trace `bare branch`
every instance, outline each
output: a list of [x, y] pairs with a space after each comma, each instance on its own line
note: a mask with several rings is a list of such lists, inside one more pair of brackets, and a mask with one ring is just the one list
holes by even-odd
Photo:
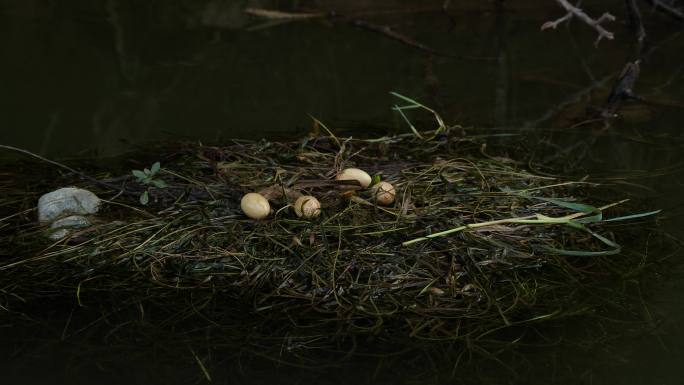
[[625, 0], [630, 27], [636, 32], [638, 42], [643, 43], [646, 38], [646, 34], [645, 29], [643, 25], [642, 18], [638, 7], [635, 0]]
[[684, 11], [671, 4], [666, 3], [660, 0], [644, 0], [648, 3], [656, 10], [660, 10], [670, 16], [680, 20], [684, 20]]
[[607, 12], [603, 14], [597, 19], [592, 18], [581, 9], [571, 4], [566, 0], [555, 0], [558, 4], [566, 10], [567, 14], [560, 18], [554, 21], [550, 21], [545, 23], [541, 26], [541, 30], [552, 28], [554, 29], [561, 23], [575, 17], [579, 18], [581, 21], [590, 26], [597, 31], [598, 35], [595, 45], [597, 45], [604, 38], [611, 40], [614, 38], [613, 33], [605, 29], [601, 24], [608, 21], [612, 21], [616, 20], [615, 16]]
[[553, 21], [548, 21], [543, 24], [542, 23], [541, 29], [542, 31], [550, 28], [551, 29], [555, 29], [561, 24], [566, 21], [567, 21], [572, 18], [573, 14], [569, 12], [568, 13], [564, 15], [564, 16]]
[[610, 94], [601, 109], [601, 117], [608, 119], [614, 118], [623, 101], [627, 99], [640, 99], [633, 93], [633, 88], [640, 74], [640, 61], [637, 60], [633, 62], [628, 62], [624, 67]]

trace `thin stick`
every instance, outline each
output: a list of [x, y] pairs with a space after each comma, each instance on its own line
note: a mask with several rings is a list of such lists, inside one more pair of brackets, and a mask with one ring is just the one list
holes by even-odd
[[566, 15], [554, 21], [548, 21], [541, 26], [541, 30], [545, 30], [550, 28], [555, 29], [559, 24], [572, 18], [572, 17], [576, 17], [597, 31], [598, 35], [595, 45], [597, 45], [604, 38], [611, 40], [615, 39], [613, 33], [605, 29], [601, 24], [606, 21], [614, 21], [617, 19], [611, 13], [606, 12], [597, 19], [592, 18], [581, 9], [571, 4], [566, 0], [556, 0], [557, 3], [567, 11]]
[[642, 21], [642, 17], [638, 7], [635, 0], [625, 0], [629, 21], [630, 26], [636, 33], [638, 42], [641, 43], [646, 39], [646, 34], [644, 26]]
[[266, 9], [256, 8], [245, 8], [243, 12], [250, 15], [264, 18], [274, 20], [303, 20], [319, 18], [323, 18], [327, 16], [327, 12], [303, 13], [297, 13]]
[[684, 11], [677, 8], [670, 4], [668, 4], [660, 0], [644, 0], [648, 3], [653, 6], [654, 9], [662, 11], [670, 16], [675, 18], [681, 21], [684, 21]]
[[131, 193], [126, 191], [123, 188], [98, 180], [70, 167], [52, 160], [46, 158], [40, 155], [34, 153], [27, 150], [7, 145], [0, 145], [0, 149], [4, 149], [12, 151], [18, 152], [25, 155], [36, 158], [42, 161], [64, 169], [79, 176], [81, 178], [106, 187], [113, 190], [118, 191], [125, 193]]

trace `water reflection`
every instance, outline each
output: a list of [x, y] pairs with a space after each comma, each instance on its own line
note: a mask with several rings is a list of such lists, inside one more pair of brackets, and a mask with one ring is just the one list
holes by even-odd
[[[539, 33], [539, 22], [555, 15], [554, 7], [535, 13], [511, 10], [504, 4], [475, 14], [479, 17], [446, 17], [441, 11], [429, 12], [429, 4], [414, 11], [392, 3], [377, 5], [367, 18], [379, 25], [386, 25], [434, 49], [472, 59], [432, 56], [383, 35], [349, 25], [313, 20], [262, 27], [263, 20], [237, 12], [239, 2], [165, 3], [144, 6], [134, 2], [110, 0], [85, 4], [47, 4], [31, 1], [4, 7], [7, 33], [3, 35], [4, 120], [9, 127], [22, 127], [1, 132], [0, 141], [48, 154], [63, 155], [91, 149], [102, 155], [113, 155], [126, 147], [120, 141], [141, 142], [167, 137], [189, 137], [211, 141], [233, 137], [290, 136], [307, 131], [309, 113], [343, 130], [372, 122], [393, 122], [387, 91], [396, 90], [439, 107], [447, 119], [465, 124], [509, 126], [564, 124], [563, 117], [600, 105], [612, 86], [613, 77], [632, 54], [629, 41], [605, 42], [597, 49], [585, 28]], [[670, 88], [676, 83], [677, 66], [663, 55], [681, 45], [681, 39], [670, 42], [644, 66], [644, 79], [671, 75]], [[663, 38], [668, 29], [649, 24], [653, 41]], [[550, 121], [548, 113], [573, 95], [559, 116]], [[663, 103], [677, 106], [676, 96], [669, 93]]]

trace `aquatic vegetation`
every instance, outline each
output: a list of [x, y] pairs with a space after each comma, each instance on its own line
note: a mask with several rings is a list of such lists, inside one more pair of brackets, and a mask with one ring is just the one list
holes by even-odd
[[[107, 298], [116, 307], [163, 306], [171, 324], [195, 316], [250, 351], [283, 360], [283, 345], [307, 344], [306, 351], [339, 351], [342, 341], [355, 341], [358, 336], [373, 336], [378, 344], [407, 340], [458, 343], [466, 350], [512, 338], [505, 333], [520, 327], [592, 313], [596, 305], [586, 302], [586, 291], [612, 274], [626, 275], [640, 266], [618, 253], [620, 240], [631, 237], [629, 228], [613, 226], [619, 220], [648, 220], [656, 211], [627, 213], [615, 203], [591, 197], [595, 184], [527, 171], [528, 164], [507, 158], [482, 155], [482, 137], [469, 137], [447, 127], [432, 131], [369, 139], [315, 136], [292, 142], [238, 141], [222, 146], [184, 144], [158, 149], [165, 160], [165, 189], [148, 189], [159, 166], [134, 176], [143, 183], [125, 183], [126, 194], [105, 189], [132, 177], [113, 176], [104, 169], [97, 183], [87, 179], [77, 183], [102, 195], [113, 194], [101, 211], [101, 221], [56, 243], [45, 243], [35, 236], [42, 229], [29, 210], [45, 184], [63, 184], [68, 176], [51, 174], [38, 177], [13, 166], [9, 184], [2, 183], [0, 249], [6, 250], [0, 265], [2, 307], [18, 310], [38, 300], [73, 301], [86, 307]], [[373, 189], [359, 190], [334, 179], [345, 168], [360, 168], [394, 186], [394, 202], [384, 207], [376, 204]], [[241, 196], [259, 190], [268, 197], [274, 214], [258, 222], [245, 216], [240, 207]], [[302, 195], [314, 195], [320, 203], [320, 215], [298, 219], [293, 203]], [[152, 198], [143, 209], [133, 198], [148, 191]], [[306, 352], [292, 348], [294, 361]], [[255, 327], [258, 333], [236, 332]]]
[[[0, 305], [12, 313], [27, 314], [33, 304], [48, 300], [104, 308], [102, 318], [113, 325], [107, 336], [132, 323], [130, 312], [141, 314], [140, 329], [148, 329], [147, 313], [154, 312], [160, 325], [206, 331], [213, 335], [208, 348], [240, 346], [239, 351], [287, 364], [319, 366], [323, 351], [332, 363], [363, 350], [358, 339], [371, 338], [374, 346], [445, 346], [458, 362], [466, 351], [491, 358], [520, 341], [532, 325], [594, 314], [623, 300], [624, 294], [607, 283], [643, 273], [645, 260], [622, 254], [621, 242], [644, 230], [638, 227], [616, 226], [621, 221], [649, 221], [659, 212], [651, 208], [637, 211], [623, 199], [598, 199], [596, 183], [532, 171], [539, 165], [483, 151], [494, 135], [464, 135], [461, 126], [448, 127], [435, 111], [403, 95], [391, 93], [407, 104], [394, 107], [412, 129], [410, 133], [376, 138], [336, 137], [320, 120], [313, 121], [328, 134], [313, 133], [299, 141], [281, 142], [235, 140], [220, 147], [181, 142], [153, 149], [166, 164], [120, 176], [105, 168], [84, 173], [71, 166], [55, 164], [78, 177], [50, 172], [40, 175], [23, 170], [40, 168], [31, 162], [7, 166], [5, 182], [0, 181]], [[97, 224], [74, 231], [60, 241], [46, 243], [31, 210], [45, 186], [70, 183], [91, 190], [106, 198]], [[413, 109], [430, 113], [438, 127], [419, 132], [406, 113]], [[245, 199], [259, 202], [256, 213]], [[195, 341], [199, 336], [189, 331], [187, 338]], [[185, 350], [189, 341], [176, 341]]]

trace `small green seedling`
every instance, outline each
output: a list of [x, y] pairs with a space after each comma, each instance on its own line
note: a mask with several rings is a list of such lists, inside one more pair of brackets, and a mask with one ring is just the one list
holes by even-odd
[[145, 168], [144, 170], [132, 170], [132, 174], [137, 178], [138, 182], [142, 183], [148, 186], [146, 190], [141, 194], [139, 200], [142, 205], [146, 205], [149, 201], [149, 189], [151, 185], [157, 188], [165, 188], [168, 186], [164, 180], [156, 178], [156, 174], [160, 171], [160, 162], [155, 162], [150, 169]]

